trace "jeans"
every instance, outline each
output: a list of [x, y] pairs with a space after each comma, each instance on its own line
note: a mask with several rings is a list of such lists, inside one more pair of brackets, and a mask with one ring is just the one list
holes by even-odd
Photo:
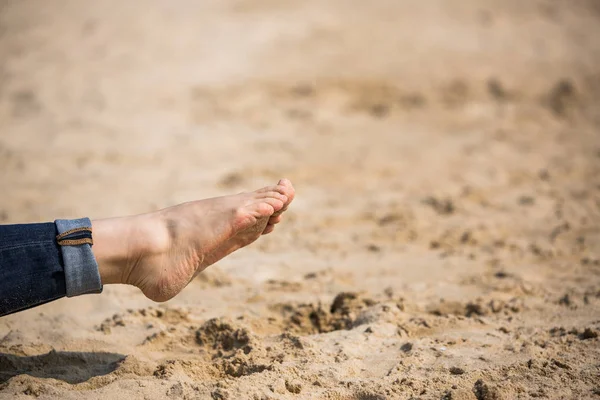
[[53, 223], [41, 223], [14, 225], [0, 225], [0, 316], [23, 310], [55, 300], [65, 296], [74, 296], [87, 293], [98, 293], [103, 291], [96, 261], [91, 250], [92, 237], [91, 232], [91, 221], [85, 218], [76, 220], [58, 220]]

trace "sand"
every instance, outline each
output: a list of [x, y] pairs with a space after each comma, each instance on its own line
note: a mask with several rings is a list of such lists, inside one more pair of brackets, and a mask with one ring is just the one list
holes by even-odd
[[5, 1], [0, 2], [0, 223], [15, 223], [85, 216], [95, 218], [152, 211], [178, 202], [253, 189], [287, 176], [296, 184], [297, 198], [277, 231], [207, 270], [175, 299], [159, 306], [147, 300], [133, 287], [106, 286], [103, 293], [58, 301], [0, 319], [0, 399], [53, 399], [453, 399], [600, 398], [600, 17], [598, 1], [437, 0], [421, 1], [264, 0], [148, 1]]

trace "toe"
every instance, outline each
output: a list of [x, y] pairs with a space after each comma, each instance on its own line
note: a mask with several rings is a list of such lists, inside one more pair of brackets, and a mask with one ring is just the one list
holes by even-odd
[[265, 197], [267, 198], [261, 199], [254, 204], [259, 212], [260, 217], [269, 217], [278, 211], [282, 209], [284, 205], [283, 201], [273, 197]]
[[288, 200], [287, 196], [276, 191], [266, 191], [268, 192], [259, 193], [257, 197], [257, 199], [261, 199], [262, 200], [268, 198], [274, 198], [280, 200], [283, 204], [287, 204]]
[[295, 195], [295, 190], [291, 182], [287, 179], [281, 179], [277, 185], [269, 186], [259, 189], [255, 193], [259, 194], [264, 195], [268, 193], [276, 192], [284, 196], [288, 199], [284, 202], [289, 205], [293, 199]]
[[280, 185], [270, 185], [272, 186], [267, 186], [260, 189], [256, 190], [256, 193], [262, 193], [271, 192], [275, 191], [280, 192]]
[[290, 180], [284, 178], [279, 181], [278, 184], [279, 187], [282, 188], [283, 192], [282, 194], [286, 196], [288, 199], [286, 205], [290, 204], [293, 200], [295, 195], [295, 190]]
[[273, 225], [267, 225], [263, 232], [262, 231], [262, 235], [265, 235], [271, 233], [275, 228], [275, 226]]
[[271, 206], [274, 212], [269, 213], [261, 213], [260, 216], [279, 216], [282, 212], [286, 210], [289, 205], [292, 201], [295, 195], [295, 191], [291, 182], [287, 179], [281, 179], [277, 185], [269, 186], [256, 190], [255, 192], [253, 204], [258, 204], [265, 203]]
[[281, 221], [282, 217], [281, 215], [275, 215], [270, 217], [268, 223], [269, 225], [273, 225], [279, 223]]

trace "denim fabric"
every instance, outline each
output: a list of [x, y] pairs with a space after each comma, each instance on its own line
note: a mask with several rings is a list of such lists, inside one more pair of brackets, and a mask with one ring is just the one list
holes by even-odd
[[[66, 285], [67, 297], [71, 297], [85, 294], [102, 292], [102, 285], [97, 264], [91, 248], [90, 244], [81, 244], [77, 245], [64, 245], [60, 246], [64, 262], [64, 269]], [[91, 221], [87, 218], [71, 220], [56, 220], [55, 223], [59, 234], [80, 228], [92, 228]], [[67, 239], [80, 239], [79, 233], [74, 233], [65, 237]]]
[[[58, 220], [54, 223], [45, 223], [14, 225], [0, 225], [0, 316], [33, 307], [66, 296], [73, 296], [89, 293], [98, 293], [103, 291], [97, 264], [92, 252], [90, 244], [79, 244], [71, 245], [67, 243], [79, 243], [91, 240], [91, 221], [86, 218], [75, 220]], [[61, 234], [60, 242], [65, 245], [60, 245], [56, 237]]]
[[57, 231], [55, 223], [40, 223], [36, 224], [12, 225], [0, 225], [0, 316], [8, 314], [58, 299], [66, 295], [66, 289], [62, 255], [56, 240]]

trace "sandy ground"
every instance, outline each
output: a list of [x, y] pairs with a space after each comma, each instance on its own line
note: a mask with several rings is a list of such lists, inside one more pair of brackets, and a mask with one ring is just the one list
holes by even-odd
[[94, 218], [151, 211], [177, 202], [252, 189], [288, 176], [297, 186], [297, 200], [276, 232], [209, 269], [175, 299], [160, 306], [146, 300], [136, 288], [107, 286], [102, 294], [62, 300], [0, 319], [0, 398], [123, 399], [201, 398], [214, 399], [449, 399], [600, 398], [600, 4], [593, 0], [550, 1], [488, 0], [351, 0], [59, 1], [0, 0], [0, 223], [13, 223], [85, 216]]

